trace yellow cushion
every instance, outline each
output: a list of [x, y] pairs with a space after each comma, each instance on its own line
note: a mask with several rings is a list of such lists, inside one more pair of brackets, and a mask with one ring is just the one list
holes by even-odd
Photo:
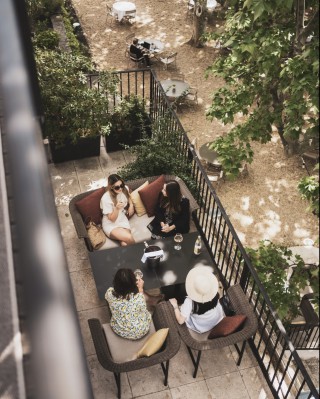
[[138, 352], [137, 354], [137, 358], [146, 357], [148, 357], [154, 354], [159, 351], [165, 341], [168, 334], [169, 328], [164, 328], [157, 331], [150, 336], [143, 346]]
[[133, 203], [135, 211], [137, 215], [138, 216], [142, 216], [147, 213], [144, 205], [141, 199], [140, 195], [138, 191], [145, 187], [149, 185], [149, 182], [147, 181], [144, 183], [130, 194], [130, 197]]

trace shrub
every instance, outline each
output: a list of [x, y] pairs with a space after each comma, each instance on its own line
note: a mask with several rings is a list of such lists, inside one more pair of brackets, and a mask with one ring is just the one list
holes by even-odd
[[[316, 215], [319, 217], [319, 180], [318, 176], [312, 175], [314, 176], [308, 176], [301, 179], [298, 184], [298, 189], [303, 199], [306, 199], [310, 204], [308, 208], [310, 210]], [[320, 169], [319, 168], [319, 163], [315, 169], [316, 170]]]
[[[265, 240], [260, 242], [258, 249], [247, 248], [248, 253], [261, 281], [265, 288], [267, 293], [279, 316], [285, 324], [289, 323], [299, 314], [300, 296], [300, 291], [310, 284], [315, 297], [315, 302], [319, 302], [319, 290], [318, 286], [319, 272], [318, 267], [314, 267], [307, 265], [299, 255], [293, 255], [292, 251], [286, 247], [277, 245], [269, 241]], [[288, 280], [288, 273], [290, 266], [294, 272]]]
[[42, 49], [53, 50], [58, 48], [59, 42], [59, 37], [58, 33], [51, 29], [47, 29], [49, 30], [40, 31], [36, 33], [33, 39], [33, 43], [35, 47]]

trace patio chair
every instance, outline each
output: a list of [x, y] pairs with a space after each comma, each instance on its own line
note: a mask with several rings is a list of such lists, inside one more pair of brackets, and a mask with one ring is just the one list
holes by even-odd
[[[179, 351], [180, 345], [180, 339], [170, 314], [171, 310], [171, 305], [165, 302], [161, 302], [156, 306], [152, 316], [153, 324], [156, 331], [162, 328], [169, 328], [169, 332], [165, 342], [160, 351], [148, 357], [144, 357], [133, 360], [129, 352], [134, 353], [138, 352], [144, 344], [140, 340], [134, 341], [127, 340], [120, 337], [113, 333], [109, 323], [102, 325], [98, 319], [89, 319], [88, 322], [98, 359], [103, 368], [109, 371], [113, 372], [116, 381], [118, 393], [118, 398], [121, 398], [121, 373], [137, 370], [153, 366], [153, 365], [160, 364], [164, 374], [164, 385], [167, 386], [168, 382], [169, 360]], [[127, 360], [118, 361], [118, 357], [128, 356]], [[108, 336], [108, 341], [106, 337], [106, 331]]]
[[[256, 332], [258, 325], [257, 319], [249, 302], [240, 285], [235, 285], [230, 287], [227, 291], [232, 306], [236, 314], [248, 316], [242, 329], [227, 336], [213, 339], [208, 339], [209, 332], [201, 334], [194, 332], [187, 327], [185, 323], [181, 325], [176, 321], [176, 323], [181, 339], [186, 345], [194, 367], [193, 377], [196, 378], [201, 357], [201, 353], [205, 350], [220, 349], [230, 345], [234, 345], [239, 355], [239, 358], [237, 364], [239, 366], [241, 362], [247, 340], [251, 338]], [[171, 317], [176, 320], [173, 307], [171, 307]], [[197, 356], [196, 359], [192, 351], [193, 350], [197, 352]], [[241, 342], [243, 343], [240, 349], [237, 344]]]
[[176, 69], [176, 62], [177, 52], [175, 52], [170, 54], [166, 57], [161, 57], [160, 55], [160, 62], [164, 64], [164, 69], [167, 70], [169, 65], [174, 64]]
[[106, 23], [110, 17], [111, 19], [111, 21], [114, 22], [118, 20], [117, 15], [114, 14], [112, 9], [107, 3], [106, 8], [107, 10]]
[[136, 54], [132, 53], [129, 50], [129, 57], [128, 61], [134, 62], [138, 67], [145, 66], [145, 60], [143, 56], [139, 58], [138, 57]]

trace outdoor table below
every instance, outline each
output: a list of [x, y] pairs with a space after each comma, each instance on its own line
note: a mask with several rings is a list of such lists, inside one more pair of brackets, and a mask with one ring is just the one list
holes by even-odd
[[194, 245], [199, 232], [195, 232], [182, 235], [184, 239], [181, 244], [182, 250], [175, 250], [173, 237], [170, 237], [158, 240], [149, 240], [149, 244], [158, 246], [164, 251], [164, 255], [159, 264], [156, 268], [152, 268], [145, 263], [142, 263], [141, 259], [145, 248], [143, 243], [139, 243], [132, 245], [99, 251], [90, 252], [89, 257], [96, 286], [99, 298], [104, 299], [106, 290], [113, 285], [113, 278], [116, 272], [121, 268], [129, 268], [133, 270], [139, 268], [143, 272], [144, 288], [146, 290], [154, 288], [169, 287], [184, 283], [188, 272], [194, 267], [201, 265], [205, 265], [213, 269], [211, 257], [205, 246], [203, 246], [200, 255], [194, 255]]
[[124, 17], [128, 15], [132, 15], [134, 16], [136, 12], [136, 6], [134, 3], [125, 1], [117, 1], [119, 2], [115, 2], [112, 7], [112, 12], [114, 16], [117, 16], [118, 21], [121, 21]]
[[180, 97], [187, 94], [189, 89], [190, 89], [190, 85], [186, 82], [181, 80], [173, 79], [167, 79], [165, 80], [161, 80], [160, 83], [165, 93], [169, 100], [173, 101], [179, 97]]
[[213, 142], [208, 142], [204, 144], [199, 148], [199, 154], [201, 159], [202, 159], [210, 164], [219, 166], [221, 165], [219, 161], [218, 163], [218, 153], [212, 149], [209, 148], [212, 143]]
[[139, 40], [139, 44], [141, 45], [144, 43], [149, 43], [150, 45], [149, 52], [152, 54], [158, 54], [162, 52], [165, 48], [165, 43], [159, 40], [151, 38], [143, 38]]

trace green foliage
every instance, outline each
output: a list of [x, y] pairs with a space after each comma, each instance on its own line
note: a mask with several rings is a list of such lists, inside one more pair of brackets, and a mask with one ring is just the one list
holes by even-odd
[[32, 22], [36, 22], [36, 21], [48, 18], [53, 15], [59, 12], [64, 3], [64, 0], [26, 0], [26, 5], [28, 14]]
[[[317, 130], [318, 124], [319, 96], [318, 92], [319, 68], [319, 50], [318, 3], [312, 0], [308, 3], [304, 18], [304, 23], [300, 29], [296, 17], [298, 4], [297, 0], [238, 0], [232, 9], [228, 12], [224, 32], [220, 35], [209, 36], [219, 40], [224, 45], [221, 55], [207, 71], [207, 76], [211, 73], [224, 79], [225, 85], [214, 93], [212, 104], [206, 113], [209, 119], [217, 118], [224, 123], [234, 123], [237, 113], [243, 113], [244, 122], [232, 129], [228, 135], [218, 139], [217, 147], [223, 147], [226, 154], [228, 146], [235, 157], [234, 162], [237, 166], [242, 162], [250, 162], [252, 158], [252, 151], [243, 151], [252, 140], [265, 143], [271, 139], [273, 125], [277, 127], [282, 143], [285, 147], [298, 141], [299, 137]], [[231, 157], [223, 155], [223, 159], [229, 160], [222, 166], [231, 175], [237, 175], [239, 169], [230, 164]]]
[[[316, 301], [319, 301], [319, 271], [317, 267], [311, 269], [311, 272], [306, 266], [302, 258], [298, 255], [293, 255], [291, 250], [285, 247], [277, 245], [269, 241], [261, 241], [258, 249], [246, 248], [261, 281], [265, 288], [267, 293], [279, 316], [284, 323], [288, 323], [294, 319], [299, 313], [299, 305], [301, 300], [300, 295], [300, 291], [310, 284], [313, 289]], [[289, 280], [288, 279], [289, 266], [293, 266], [294, 271]]]
[[150, 120], [145, 108], [145, 104], [142, 98], [137, 97], [139, 96], [129, 95], [131, 96], [125, 96], [115, 108], [111, 116], [110, 121], [111, 124], [110, 133], [107, 140], [107, 148], [112, 148], [115, 150], [125, 145], [131, 146], [136, 144], [137, 140], [150, 135]]
[[69, 142], [76, 143], [79, 138], [89, 136], [93, 137], [102, 134], [108, 134], [110, 125], [110, 116], [108, 111], [109, 105], [108, 95], [115, 92], [117, 83], [117, 77], [107, 72], [102, 72], [99, 78], [100, 84], [100, 92], [94, 87], [90, 88], [87, 82], [86, 74], [91, 70], [92, 66], [90, 60], [85, 57], [51, 51], [36, 51], [36, 60], [38, 72], [38, 76], [42, 98], [42, 103], [45, 117], [44, 124], [44, 134], [58, 145], [62, 145]]
[[79, 42], [74, 32], [70, 17], [66, 8], [62, 7], [62, 10], [63, 20], [69, 45], [73, 54], [79, 54], [79, 55], [84, 52], [83, 51]]
[[180, 136], [180, 132], [172, 131], [170, 127], [170, 123], [165, 118], [158, 121], [152, 125], [152, 137], [142, 139], [139, 144], [132, 147], [130, 151], [135, 160], [125, 165], [120, 172], [123, 177], [128, 180], [144, 177], [165, 174], [177, 175], [186, 181], [190, 181], [190, 164], [183, 156], [179, 150]]
[[[316, 214], [319, 218], [319, 180], [318, 176], [314, 175], [312, 176], [307, 176], [301, 179], [298, 184], [298, 189], [303, 199], [305, 199], [309, 201], [310, 205], [307, 210], [310, 210]], [[315, 170], [319, 170], [319, 164], [318, 165]]]
[[52, 29], [47, 29], [49, 30], [39, 31], [34, 36], [33, 41], [33, 45], [38, 48], [40, 49], [51, 50], [57, 49], [59, 44], [59, 36], [57, 32], [56, 32]]

